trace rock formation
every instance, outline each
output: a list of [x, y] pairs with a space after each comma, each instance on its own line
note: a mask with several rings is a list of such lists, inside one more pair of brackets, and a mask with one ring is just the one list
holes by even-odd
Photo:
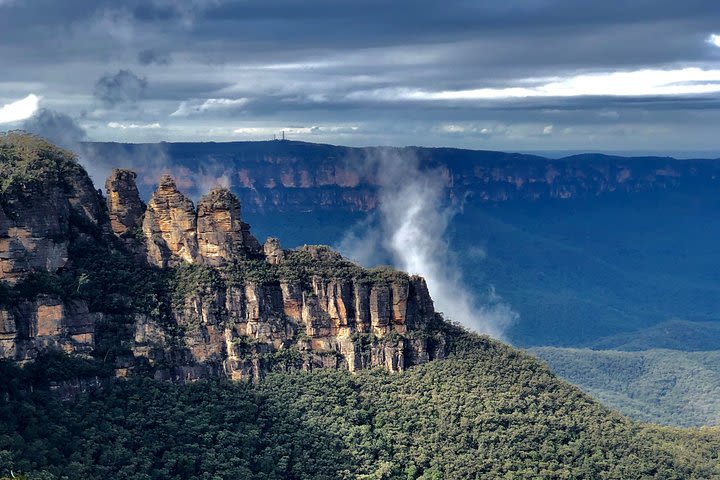
[[285, 255], [283, 250], [278, 239], [273, 237], [268, 237], [266, 241], [263, 246], [263, 252], [266, 259], [268, 263], [276, 265], [281, 263], [285, 260]]
[[[435, 327], [439, 321], [423, 279], [387, 269], [366, 270], [348, 261], [327, 247], [310, 246], [284, 251], [277, 239], [269, 238], [261, 248], [242, 219], [240, 201], [226, 189], [214, 189], [201, 198], [197, 209], [178, 189], [172, 177], [163, 176], [144, 213], [132, 171], [115, 169], [106, 183], [107, 204], [93, 188], [88, 176], [72, 159], [63, 157], [68, 162], [62, 176], [53, 176], [51, 162], [30, 181], [18, 177], [0, 195], [0, 358], [28, 361], [51, 349], [84, 354], [96, 352], [95, 339], [103, 331], [104, 358], [111, 352], [117, 376], [125, 376], [140, 368], [153, 368], [156, 377], [183, 381], [221, 374], [235, 379], [258, 378], [271, 369], [343, 368], [351, 370], [379, 366], [395, 371], [445, 355], [443, 335]], [[89, 281], [113, 282], [115, 277], [129, 279], [105, 294], [113, 298], [99, 300], [81, 289]], [[147, 253], [138, 261], [136, 244], [130, 246], [110, 240], [109, 235], [124, 236], [142, 224], [143, 234], [139, 250]], [[130, 282], [155, 279], [154, 290], [137, 289], [142, 298], [133, 298], [126, 290]], [[86, 249], [99, 253], [79, 271], [75, 270]], [[31, 277], [38, 268], [44, 273], [22, 289], [11, 286]], [[111, 254], [128, 256], [129, 262], [102, 263]], [[0, 155], [0, 169], [8, 170], [11, 160]], [[63, 282], [56, 274], [61, 269], [66, 270]]]
[[107, 197], [107, 205], [110, 219], [111, 227], [114, 233], [119, 236], [133, 231], [142, 227], [142, 220], [146, 208], [145, 204], [141, 201], [135, 180], [136, 178], [136, 173], [130, 170], [124, 169], [113, 169], [111, 174], [108, 178], [105, 185]]
[[68, 353], [90, 353], [94, 345], [95, 324], [101, 314], [89, 312], [87, 304], [79, 300], [66, 302], [56, 297], [43, 295], [32, 301], [26, 301], [11, 307], [0, 307], [0, 358], [10, 358], [20, 361], [32, 360], [40, 353], [51, 349], [64, 351]]
[[143, 224], [143, 231], [147, 239], [148, 260], [153, 264], [163, 267], [181, 262], [200, 263], [217, 266], [243, 256], [259, 255], [262, 251], [260, 245], [250, 232], [250, 226], [241, 220], [241, 208], [239, 200], [228, 189], [216, 188], [201, 198], [196, 212], [192, 201], [179, 192], [172, 177], [166, 175], [162, 177], [158, 188], [149, 201]]
[[192, 263], [198, 258], [197, 224], [197, 218], [192, 201], [178, 191], [174, 179], [165, 174], [160, 180], [159, 186], [148, 203], [143, 223], [143, 232], [147, 240], [148, 261], [161, 267], [176, 264], [182, 261]]
[[[423, 278], [399, 275], [396, 280], [371, 282], [354, 279], [337, 279], [313, 278], [311, 288], [304, 288], [300, 282], [287, 282], [260, 284], [252, 282], [188, 296], [175, 312], [176, 321], [186, 329], [184, 338], [191, 364], [202, 365], [215, 371], [223, 371], [232, 378], [255, 378], [261, 376], [273, 356], [288, 354], [284, 367], [308, 369], [319, 368], [342, 368], [350, 370], [379, 366], [395, 371], [444, 356], [442, 338], [430, 335], [413, 338], [405, 336], [409, 332], [423, 332], [436, 315]], [[155, 323], [147, 320], [136, 323], [136, 342], [142, 343], [143, 355], [163, 350], [170, 340]], [[161, 360], [148, 356], [151, 363]]]
[[197, 215], [197, 235], [199, 247], [199, 256], [203, 262], [212, 265], [220, 265], [244, 255], [258, 255], [260, 249], [256, 240], [250, 235], [248, 226], [241, 221], [241, 208], [239, 200], [228, 190], [224, 188], [217, 188], [212, 190], [199, 201]]
[[[102, 199], [93, 186], [91, 180], [75, 161], [72, 154], [55, 147], [36, 137], [12, 133], [0, 136], [0, 145], [10, 146], [10, 153], [0, 154], [0, 177], [4, 180], [0, 198], [0, 279], [13, 284], [30, 271], [39, 270], [54, 273], [63, 268], [68, 260], [68, 248], [71, 231], [105, 227], [107, 215]], [[44, 162], [51, 162], [54, 168], [47, 168]]]

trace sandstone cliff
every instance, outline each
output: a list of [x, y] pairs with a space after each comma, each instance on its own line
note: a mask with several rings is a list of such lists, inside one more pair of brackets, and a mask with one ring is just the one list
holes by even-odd
[[[221, 174], [228, 177], [246, 212], [291, 212], [308, 210], [359, 211], [374, 210], [378, 205], [378, 190], [382, 181], [375, 164], [366, 160], [385, 156], [403, 161], [416, 158], [420, 168], [440, 174], [451, 197], [478, 204], [518, 201], [566, 200], [701, 188], [717, 189], [720, 179], [720, 165], [714, 160], [680, 160], [664, 157], [624, 157], [595, 154], [578, 155], [557, 159], [525, 154], [443, 148], [355, 148], [290, 141], [254, 142], [170, 144], [159, 146], [170, 161], [169, 168], [191, 194], [199, 194], [199, 170], [196, 166], [206, 159], [221, 163], [225, 167]], [[93, 144], [98, 152], [110, 159], [115, 154], [137, 151], [139, 156], [145, 154], [141, 145]], [[137, 165], [139, 177], [143, 184], [154, 184], [156, 171], [151, 165]]]
[[34, 137], [12, 133], [0, 136], [0, 245], [0, 278], [13, 284], [27, 271], [39, 269], [53, 274], [65, 266], [68, 260], [68, 246], [72, 232], [77, 232], [88, 226], [101, 228], [105, 227], [107, 214], [100, 196], [87, 175], [75, 161], [73, 155]]
[[92, 238], [99, 242], [109, 231], [108, 215], [102, 198], [83, 169], [77, 164], [73, 155], [33, 136], [15, 133], [0, 135], [0, 261], [0, 358], [31, 359], [41, 352], [50, 348], [71, 352], [90, 352], [93, 346], [95, 314], [90, 313], [84, 299], [62, 299], [53, 292], [45, 292], [48, 286], [48, 278], [56, 279], [59, 273], [71, 267], [70, 249], [73, 241], [82, 238]]
[[249, 225], [241, 221], [241, 208], [239, 200], [227, 189], [214, 189], [202, 198], [196, 211], [192, 201], [179, 192], [172, 177], [166, 175], [161, 178], [158, 188], [150, 199], [143, 223], [143, 231], [147, 239], [148, 261], [161, 267], [176, 264], [183, 261], [189, 263], [205, 263], [211, 265], [221, 265], [241, 256], [258, 255], [261, 249], [257, 240], [250, 234]]
[[122, 235], [138, 229], [142, 226], [142, 220], [146, 207], [140, 198], [136, 182], [136, 173], [130, 170], [124, 169], [113, 169], [105, 184], [107, 195], [107, 204], [112, 230], [117, 235]]
[[246, 255], [256, 255], [260, 253], [260, 247], [258, 242], [250, 233], [248, 224], [241, 222], [241, 207], [238, 198], [227, 189], [216, 188], [201, 198], [198, 205], [197, 218], [197, 233], [199, 245], [199, 256], [206, 264], [217, 265], [231, 261], [239, 256]]
[[198, 256], [197, 227], [197, 218], [192, 201], [179, 192], [172, 177], [166, 175], [161, 178], [158, 188], [149, 201], [143, 223], [143, 232], [147, 239], [148, 260], [157, 265], [163, 267], [183, 261], [193, 263]]
[[[24, 157], [42, 166], [30, 180], [17, 176], [2, 187], [0, 220], [0, 357], [29, 362], [50, 349], [89, 355], [113, 364], [118, 377], [149, 369], [159, 378], [186, 380], [221, 374], [233, 378], [258, 378], [271, 369], [340, 368], [354, 370], [376, 366], [395, 371], [445, 356], [445, 342], [424, 279], [385, 268], [368, 270], [355, 265], [327, 247], [311, 246], [285, 251], [277, 239], [268, 239], [262, 248], [242, 220], [240, 200], [227, 189], [214, 189], [202, 197], [196, 209], [170, 176], [163, 176], [146, 209], [139, 197], [134, 172], [115, 169], [106, 182], [107, 202], [94, 190], [86, 174], [65, 151], [60, 153], [64, 167], [56, 172], [42, 149], [33, 157], [20, 148], [27, 137], [8, 139], [0, 164], [7, 171]], [[126, 239], [141, 225], [143, 234], [130, 246]]]
[[23, 361], [35, 359], [39, 354], [48, 350], [59, 350], [69, 353], [89, 353], [93, 350], [95, 324], [100, 314], [89, 312], [87, 304], [83, 300], [65, 301], [55, 296], [41, 295], [31, 301], [24, 301], [12, 306], [0, 307], [0, 357]]

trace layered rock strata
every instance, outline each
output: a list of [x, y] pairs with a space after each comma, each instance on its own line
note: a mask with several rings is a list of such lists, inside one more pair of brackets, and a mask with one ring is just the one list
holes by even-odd
[[161, 179], [157, 189], [149, 201], [143, 222], [143, 232], [147, 240], [148, 261], [161, 267], [176, 264], [183, 261], [193, 263], [198, 257], [197, 224], [197, 215], [192, 201], [179, 192], [172, 177], [165, 175]]
[[94, 345], [95, 324], [101, 315], [89, 312], [86, 302], [80, 300], [65, 302], [54, 296], [42, 295], [32, 301], [25, 301], [13, 306], [0, 307], [0, 358], [8, 358], [20, 361], [32, 360], [40, 354], [49, 350], [59, 350], [69, 353], [90, 353]]
[[106, 221], [106, 211], [100, 196], [85, 173], [76, 166], [67, 152], [57, 151], [58, 163], [65, 168], [47, 173], [19, 172], [7, 179], [7, 185], [0, 200], [0, 279], [13, 285], [29, 271], [38, 270], [55, 273], [65, 266], [68, 260], [68, 248], [71, 232], [75, 226], [104, 228]]
[[171, 176], [163, 176], [157, 189], [149, 201], [143, 224], [143, 231], [147, 240], [148, 262], [163, 267], [183, 262], [216, 265], [226, 263], [242, 255], [255, 255], [260, 253], [260, 245], [250, 232], [250, 226], [241, 220], [241, 208], [239, 200], [227, 189], [214, 189], [201, 198], [196, 211], [192, 201], [179, 192]]
[[108, 178], [105, 185], [107, 197], [107, 204], [111, 226], [114, 233], [120, 236], [138, 229], [142, 227], [142, 222], [146, 207], [140, 198], [136, 182], [136, 173], [130, 170], [124, 169], [113, 169], [111, 174]]
[[223, 188], [215, 188], [200, 199], [197, 212], [197, 233], [199, 248], [198, 254], [204, 263], [211, 265], [220, 265], [242, 256], [259, 254], [260, 247], [257, 241], [250, 233], [248, 224], [241, 222], [241, 207], [238, 198], [228, 190]]
[[[433, 305], [423, 279], [419, 277], [405, 277], [389, 282], [365, 283], [357, 280], [327, 279], [315, 277], [309, 290], [294, 281], [263, 285], [251, 282], [241, 285], [190, 295], [175, 313], [176, 321], [185, 329], [184, 340], [187, 351], [186, 365], [202, 365], [214, 371], [222, 371], [231, 378], [258, 378], [277, 360], [285, 368], [343, 368], [351, 371], [378, 366], [397, 371], [444, 356], [444, 344], [441, 337], [413, 335], [424, 331], [434, 317]], [[146, 356], [151, 363], [163, 361], [166, 348], [170, 340], [158, 325], [147, 319], [136, 322], [135, 343], [136, 354]]]
[[[271, 369], [345, 368], [351, 371], [376, 366], [396, 371], [445, 355], [443, 336], [428, 327], [438, 321], [424, 279], [388, 270], [368, 271], [354, 265], [326, 247], [306, 247], [296, 250], [284, 250], [277, 239], [271, 238], [261, 247], [242, 218], [240, 201], [226, 189], [214, 189], [200, 199], [196, 210], [192, 201], [180, 192], [172, 178], [165, 175], [145, 208], [138, 194], [133, 171], [115, 169], [106, 183], [107, 203], [103, 200], [81, 168], [70, 161], [62, 178], [40, 173], [32, 182], [18, 181], [2, 193], [0, 206], [0, 357], [28, 362], [46, 351], [55, 350], [81, 354], [93, 354], [99, 321], [107, 332], [128, 327], [128, 337], [115, 339], [117, 355], [113, 355], [117, 376], [125, 376], [140, 368], [153, 367], [156, 377], [182, 381], [222, 374], [235, 379], [258, 378]], [[111, 310], [102, 310], [103, 302], [89, 302], [101, 310], [91, 312], [81, 292], [83, 275], [95, 275], [92, 270], [74, 273], [72, 250], [82, 241], [85, 248], [122, 250], [124, 244], [107, 240], [110, 230], [121, 238], [142, 224], [143, 269], [149, 274], [166, 267], [165, 289], [153, 292], [158, 304], [140, 311], [133, 306], [137, 300], [118, 290]], [[65, 296], [14, 292], [13, 286], [39, 271], [49, 274], [57, 289], [62, 287], [57, 273], [66, 269], [74, 282]], [[172, 281], [184, 272], [190, 285], [179, 290]], [[164, 306], [170, 305], [169, 313], [157, 316]], [[214, 279], [210, 282], [200, 282], [204, 275]], [[133, 259], [135, 250], [126, 252]]]

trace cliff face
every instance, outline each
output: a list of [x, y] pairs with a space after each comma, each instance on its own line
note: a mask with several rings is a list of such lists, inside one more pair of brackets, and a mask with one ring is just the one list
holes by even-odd
[[[403, 370], [409, 366], [445, 356], [441, 338], [414, 338], [410, 333], [421, 333], [434, 319], [433, 306], [423, 280], [416, 277], [366, 283], [355, 280], [321, 278], [316, 276], [309, 286], [295, 280], [269, 283], [247, 282], [241, 285], [228, 283], [219, 288], [196, 292], [184, 297], [174, 312], [175, 320], [184, 328], [183, 341], [189, 361], [184, 363], [215, 371], [222, 371], [232, 378], [257, 378], [276, 364], [285, 369], [342, 368], [352, 371], [373, 366], [381, 366], [393, 371]], [[147, 355], [151, 362], [161, 361], [151, 356], [172, 340], [151, 320], [136, 323], [135, 340], [139, 355]], [[191, 378], [199, 374], [197, 370], [182, 367], [179, 374]]]
[[249, 226], [241, 221], [241, 207], [238, 198], [225, 189], [214, 189], [200, 200], [197, 212], [191, 200], [179, 192], [172, 177], [166, 175], [162, 177], [158, 188], [151, 197], [143, 223], [143, 232], [147, 239], [148, 262], [163, 267], [181, 262], [220, 265], [228, 262], [239, 256], [259, 254], [260, 246], [256, 239], [250, 234]]
[[[444, 180], [450, 196], [474, 203], [492, 203], [514, 201], [566, 200], [673, 190], [677, 189], [716, 188], [720, 182], [720, 163], [710, 160], [679, 160], [661, 157], [625, 157], [591, 154], [552, 159], [534, 155], [441, 148], [355, 148], [288, 141], [270, 142], [197, 143], [167, 144], [159, 146], [170, 161], [170, 169], [187, 190], [198, 195], [198, 178], [208, 179], [196, 167], [206, 159], [226, 166], [221, 175], [228, 177], [246, 212], [303, 211], [310, 209], [368, 211], [378, 207], [378, 189], [383, 176], [371, 159], [385, 158], [391, 161], [406, 161], [416, 159], [421, 169], [432, 170]], [[111, 159], [116, 149], [125, 157], [145, 146], [94, 144], [94, 149]], [[154, 184], [157, 171], [150, 165], [137, 165], [141, 184]]]
[[250, 234], [249, 225], [241, 222], [241, 207], [238, 198], [226, 189], [216, 188], [201, 198], [198, 205], [197, 218], [197, 231], [199, 246], [199, 255], [208, 265], [219, 265], [232, 260], [240, 255], [254, 255], [260, 253], [260, 246], [256, 239]]
[[[16, 134], [8, 134], [0, 139], [0, 177], [2, 181], [0, 188], [1, 201], [0, 206], [0, 278], [12, 284], [18, 281], [26, 271], [39, 270], [54, 273], [65, 266], [68, 260], [68, 247], [71, 233], [74, 227], [84, 223], [104, 228], [107, 215], [101, 198], [89, 178], [75, 162], [71, 154], [46, 143], [20, 142], [24, 139]], [[9, 148], [11, 144], [19, 143], [16, 148]]]
[[42, 295], [31, 301], [25, 301], [10, 307], [0, 308], [0, 357], [23, 361], [35, 359], [39, 354], [49, 350], [59, 350], [69, 353], [91, 353], [94, 343], [95, 323], [101, 315], [89, 312], [86, 302], [78, 300], [66, 302], [55, 296]]
[[115, 234], [119, 236], [140, 228], [142, 225], [142, 220], [146, 207], [140, 198], [139, 192], [136, 183], [136, 173], [130, 170], [124, 169], [114, 169], [106, 182], [105, 187], [107, 194], [107, 205], [112, 229]]
[[[441, 149], [392, 149], [391, 157], [396, 155], [400, 158], [417, 158], [421, 169], [431, 170], [442, 178], [451, 197], [480, 204], [525, 201], [586, 199], [611, 195], [666, 191], [682, 188], [716, 188], [720, 182], [720, 168], [716, 162], [699, 160], [678, 160], [666, 158], [628, 158], [597, 155], [584, 155], [555, 160], [528, 155]], [[321, 210], [371, 211], [378, 207], [382, 172], [369, 168], [360, 153], [350, 153], [350, 158], [334, 157], [314, 161], [306, 158], [266, 158], [261, 161], [237, 163], [235, 190], [248, 210], [267, 213], [301, 211], [311, 208]], [[368, 149], [371, 157], [383, 154]]]
[[[76, 162], [73, 155], [34, 137], [12, 133], [0, 136], [0, 279], [5, 285], [16, 285], [19, 290], [25, 292], [36, 286], [42, 291], [46, 276], [52, 277], [71, 266], [69, 249], [73, 239], [89, 237], [91, 233], [97, 236], [109, 235], [108, 217], [102, 197], [94, 188], [88, 176]], [[30, 296], [22, 295], [12, 301], [0, 294], [0, 358], [32, 359], [40, 352], [51, 348], [71, 352], [89, 352], [93, 345], [95, 315], [90, 313], [86, 302], [81, 299], [65, 300], [52, 293]]]
[[192, 201], [179, 192], [172, 177], [166, 175], [161, 178], [158, 188], [149, 201], [143, 223], [143, 232], [147, 239], [148, 261], [162, 267], [184, 261], [192, 264], [198, 256], [197, 227], [197, 218]]
[[[201, 198], [197, 208], [178, 189], [172, 177], [163, 176], [146, 209], [139, 197], [133, 172], [115, 169], [106, 183], [107, 203], [93, 188], [85, 172], [68, 156], [66, 169], [54, 176], [45, 171], [37, 172], [32, 182], [17, 178], [2, 191], [0, 219], [0, 358], [28, 361], [49, 350], [98, 356], [113, 363], [118, 377], [151, 367], [158, 378], [186, 380], [221, 374], [235, 379], [258, 378], [271, 369], [344, 368], [352, 371], [377, 365], [395, 371], [445, 355], [445, 342], [437, 327], [438, 317], [423, 279], [387, 269], [366, 270], [348, 261], [327, 247], [308, 246], [295, 250], [284, 250], [277, 239], [269, 239], [262, 248], [242, 220], [240, 200], [227, 189], [214, 189]], [[10, 164], [10, 154], [0, 151], [3, 169]], [[35, 160], [46, 167], [54, 165], [39, 155]], [[141, 224], [143, 236], [129, 241]], [[15, 140], [10, 151], [22, 157]]]

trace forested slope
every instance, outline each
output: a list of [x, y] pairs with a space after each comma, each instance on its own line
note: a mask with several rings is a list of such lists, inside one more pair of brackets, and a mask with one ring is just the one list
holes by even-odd
[[106, 385], [104, 389], [64, 403], [42, 388], [42, 372], [35, 371], [35, 392], [22, 388], [33, 368], [21, 373], [6, 365], [2, 377], [2, 394], [5, 400], [0, 408], [0, 452], [5, 476], [12, 471], [29, 474], [30, 478], [255, 478], [259, 479], [312, 478], [447, 478], [718, 478], [717, 464], [720, 435], [711, 429], [689, 431], [643, 426], [609, 410], [554, 376], [540, 361], [494, 341], [460, 334], [453, 358], [421, 365], [399, 374], [376, 369], [355, 374], [339, 371], [272, 373], [259, 384], [206, 381], [181, 386], [139, 378]]
[[643, 421], [671, 425], [687, 426], [716, 425], [720, 423], [720, 351], [687, 352], [661, 349], [629, 352], [625, 351], [553, 348], [544, 347], [531, 349], [532, 353], [546, 361], [559, 376], [576, 385], [611, 408], [617, 409], [631, 417]]

